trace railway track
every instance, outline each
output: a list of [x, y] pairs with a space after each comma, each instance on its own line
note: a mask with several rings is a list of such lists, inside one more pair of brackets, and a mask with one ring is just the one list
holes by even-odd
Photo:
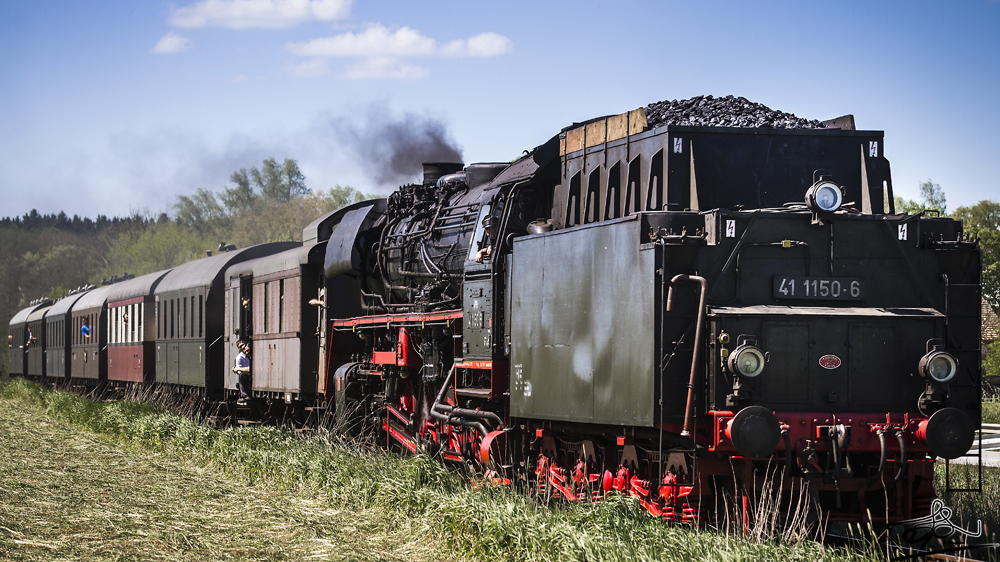
[[981, 446], [983, 466], [996, 467], [1000, 467], [1000, 424], [989, 424], [983, 423], [981, 432], [977, 432], [976, 439], [967, 455], [950, 461], [955, 464], [976, 464], [977, 460], [977, 451]]

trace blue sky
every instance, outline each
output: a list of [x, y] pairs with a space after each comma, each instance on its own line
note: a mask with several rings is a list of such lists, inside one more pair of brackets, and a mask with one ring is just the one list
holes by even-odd
[[1000, 3], [996, 0], [940, 2], [847, 1], [843, 2], [633, 1], [515, 2], [292, 0], [64, 1], [0, 2], [0, 217], [28, 212], [121, 215], [134, 211], [169, 212], [176, 197], [203, 188], [220, 190], [235, 169], [257, 165], [266, 157], [297, 158], [312, 190], [348, 184], [367, 192], [386, 193], [403, 180], [379, 181], [357, 140], [368, 131], [396, 122], [439, 125], [467, 161], [508, 161], [577, 120], [626, 111], [658, 100], [732, 94], [813, 120], [853, 113], [860, 128], [883, 130], [897, 194], [916, 199], [919, 182], [930, 179], [944, 187], [950, 209], [1000, 195], [994, 179], [1000, 146]]

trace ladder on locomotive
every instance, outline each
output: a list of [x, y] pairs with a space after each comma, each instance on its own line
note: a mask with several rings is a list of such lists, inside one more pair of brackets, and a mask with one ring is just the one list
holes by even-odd
[[[975, 487], [953, 487], [951, 477], [951, 460], [945, 459], [945, 493], [959, 492], [982, 493], [983, 485], [983, 425], [980, 419], [980, 427], [977, 431], [978, 437], [973, 448], [958, 459], [965, 459], [954, 464], [969, 465], [974, 460], [977, 470], [977, 481]], [[951, 326], [973, 318], [977, 321], [981, 320], [981, 310], [978, 305], [978, 300], [974, 311], [970, 310], [956, 310], [952, 303], [970, 300], [955, 298], [963, 292], [978, 294], [981, 289], [979, 285], [967, 284], [952, 284], [946, 279], [946, 296], [945, 311], [947, 326]], [[976, 380], [972, 383], [957, 383], [952, 381], [951, 386], [958, 388], [974, 387], [976, 396], [983, 397], [982, 372]], [[982, 356], [981, 337], [975, 337], [976, 345], [974, 349], [962, 349], [968, 353], [975, 353], [978, 358]]]

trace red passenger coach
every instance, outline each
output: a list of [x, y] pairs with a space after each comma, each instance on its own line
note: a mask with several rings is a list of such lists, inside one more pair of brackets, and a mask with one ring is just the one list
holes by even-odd
[[108, 310], [106, 327], [108, 342], [108, 380], [118, 382], [152, 382], [155, 377], [155, 330], [156, 326], [155, 309], [153, 305], [153, 291], [158, 283], [171, 270], [166, 270], [131, 279], [111, 286], [107, 296]]

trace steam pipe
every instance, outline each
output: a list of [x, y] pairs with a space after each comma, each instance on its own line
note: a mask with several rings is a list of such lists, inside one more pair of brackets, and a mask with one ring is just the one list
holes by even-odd
[[431, 417], [439, 421], [448, 422], [448, 416], [442, 414], [437, 411], [438, 407], [442, 405], [441, 402], [443, 399], [454, 375], [455, 367], [453, 363], [441, 388], [432, 405], [431, 412]]
[[481, 422], [463, 419], [449, 418], [447, 420], [448, 425], [457, 425], [467, 427], [471, 427], [477, 430], [483, 437], [487, 436], [489, 432]]
[[700, 284], [698, 312], [696, 323], [695, 341], [688, 386], [688, 390], [682, 436], [691, 437], [691, 427], [693, 415], [695, 385], [703, 347], [702, 331], [705, 318], [705, 305], [707, 294], [707, 282], [704, 277], [691, 275], [679, 274], [671, 279], [671, 286], [668, 291], [666, 309], [667, 313], [672, 309], [673, 284], [684, 282]]
[[399, 275], [406, 277], [421, 278], [436, 279], [440, 278], [445, 280], [460, 279], [460, 275], [444, 273], [427, 273], [410, 271], [399, 269], [397, 271]]
[[493, 423], [494, 427], [498, 427], [502, 426], [502, 421], [499, 416], [491, 412], [453, 407], [447, 405], [441, 404], [435, 407], [439, 413], [448, 414], [451, 416], [457, 416], [487, 420]]
[[887, 459], [887, 444], [884, 432], [884, 430], [880, 428], [877, 432], [880, 445], [880, 462], [876, 473], [867, 479], [867, 485], [870, 486], [876, 481], [880, 479], [884, 471]]

